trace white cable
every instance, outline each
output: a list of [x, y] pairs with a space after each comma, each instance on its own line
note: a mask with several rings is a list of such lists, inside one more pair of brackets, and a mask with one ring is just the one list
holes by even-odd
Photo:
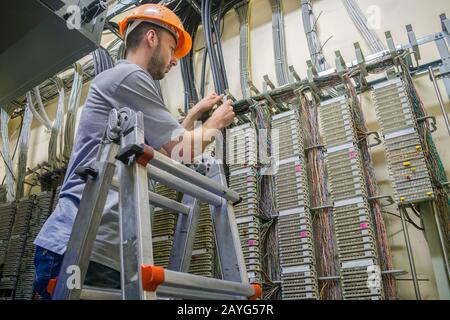
[[51, 129], [52, 126], [50, 121], [45, 110], [41, 97], [39, 86], [38, 86], [34, 88], [33, 91], [34, 92], [38, 107], [38, 110], [37, 110], [46, 124], [44, 125], [49, 129]]
[[276, 74], [278, 85], [282, 86], [287, 84], [290, 82], [288, 69], [287, 65], [286, 48], [284, 28], [284, 22], [283, 13], [281, 5], [280, 0], [270, 0], [272, 9], [272, 22], [273, 40], [273, 44], [275, 63]]
[[19, 145], [18, 150], [19, 154], [18, 158], [16, 180], [16, 201], [23, 197], [24, 193], [24, 183], [26, 175], [27, 164], [30, 134], [33, 117], [30, 106], [27, 104], [24, 112], [22, 124], [21, 133], [19, 139]]
[[55, 120], [52, 126], [51, 130], [51, 134], [49, 142], [48, 153], [48, 161], [52, 169], [56, 166], [58, 160], [57, 155], [58, 137], [62, 124], [63, 117], [64, 113], [64, 86], [60, 77], [56, 77], [56, 84], [58, 91], [59, 95], [58, 100], [58, 105]]
[[365, 40], [372, 52], [373, 53], [382, 51], [386, 49], [380, 40], [377, 35], [369, 26], [366, 18], [364, 14], [359, 6], [355, 0], [342, 0], [345, 7], [349, 15], [357, 28]]
[[248, 9], [249, 11], [248, 3], [246, 3], [241, 6], [235, 9], [238, 15], [240, 23], [240, 70], [241, 88], [244, 98], [248, 98], [251, 96], [250, 89], [248, 83], [250, 76], [248, 63], [249, 41], [249, 32]]
[[5, 180], [6, 184], [7, 196], [7, 202], [14, 201], [15, 197], [14, 185], [13, 168], [12, 159], [10, 153], [10, 143], [9, 138], [8, 125], [10, 118], [9, 114], [2, 107], [1, 110], [0, 123], [1, 129], [2, 147], [2, 151], [3, 159], [5, 166], [5, 175], [6, 179]]
[[302, 18], [304, 29], [306, 35], [311, 58], [313, 64], [318, 72], [327, 70], [328, 66], [327, 62], [322, 52], [322, 46], [317, 35], [316, 24], [316, 20], [312, 8], [311, 0], [301, 0], [302, 12]]
[[75, 131], [75, 126], [78, 108], [79, 108], [82, 89], [83, 79], [83, 71], [82, 66], [77, 62], [74, 67], [74, 78], [71, 91], [69, 98], [68, 105], [65, 128], [64, 133], [64, 147], [63, 156], [67, 159], [69, 159], [72, 151], [74, 139]]

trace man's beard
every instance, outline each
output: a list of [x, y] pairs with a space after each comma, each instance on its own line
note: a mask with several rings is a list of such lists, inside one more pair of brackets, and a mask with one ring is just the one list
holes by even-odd
[[154, 80], [161, 80], [165, 77], [166, 71], [166, 65], [163, 60], [161, 56], [161, 46], [158, 44], [157, 48], [156, 48], [154, 53], [149, 62], [148, 67], [148, 71]]

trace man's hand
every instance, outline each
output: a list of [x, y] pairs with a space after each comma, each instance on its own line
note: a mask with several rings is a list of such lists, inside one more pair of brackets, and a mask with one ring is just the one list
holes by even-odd
[[213, 107], [223, 99], [224, 95], [219, 95], [216, 93], [211, 93], [205, 97], [194, 106], [191, 111], [192, 112], [196, 114], [200, 117], [203, 113], [210, 111]]
[[[207, 117], [207, 113], [211, 111], [216, 105], [222, 101], [224, 95], [219, 95], [215, 93], [211, 93], [195, 105], [190, 111], [187, 115], [182, 124], [183, 127], [188, 130], [193, 130], [195, 122], [200, 120], [205, 121]], [[202, 116], [205, 115], [205, 117]]]
[[219, 130], [227, 127], [232, 123], [235, 117], [234, 109], [233, 109], [231, 100], [226, 100], [222, 105], [218, 107], [207, 121], [206, 120], [205, 126], [208, 128], [215, 129], [219, 129]]

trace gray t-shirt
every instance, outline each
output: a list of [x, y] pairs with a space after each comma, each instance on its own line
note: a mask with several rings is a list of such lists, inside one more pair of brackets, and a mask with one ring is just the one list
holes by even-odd
[[[66, 249], [85, 184], [75, 173], [75, 169], [79, 166], [88, 166], [94, 161], [107, 124], [109, 115], [111, 110], [126, 107], [144, 113], [144, 126], [146, 143], [157, 150], [172, 139], [174, 132], [182, 133], [183, 129], [166, 108], [162, 96], [158, 82], [152, 79], [151, 75], [139, 66], [122, 59], [115, 67], [100, 74], [93, 80], [81, 117], [72, 153], [58, 203], [55, 210], [44, 225], [34, 243], [39, 246], [62, 255]], [[92, 254], [91, 260], [111, 267], [120, 271], [119, 244], [118, 195], [116, 191], [110, 190]]]

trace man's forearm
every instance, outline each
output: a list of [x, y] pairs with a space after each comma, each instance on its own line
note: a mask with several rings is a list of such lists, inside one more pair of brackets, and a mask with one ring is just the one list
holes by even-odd
[[204, 125], [194, 130], [187, 131], [181, 136], [179, 141], [174, 141], [168, 144], [164, 148], [172, 159], [187, 163], [191, 162], [197, 156], [201, 154], [208, 145], [214, 141], [216, 136], [221, 134], [219, 130], [210, 127], [206, 125]]
[[201, 114], [198, 113], [194, 107], [187, 115], [185, 119], [183, 120], [182, 124], [183, 128], [190, 131], [194, 129], [195, 122], [200, 118]]

